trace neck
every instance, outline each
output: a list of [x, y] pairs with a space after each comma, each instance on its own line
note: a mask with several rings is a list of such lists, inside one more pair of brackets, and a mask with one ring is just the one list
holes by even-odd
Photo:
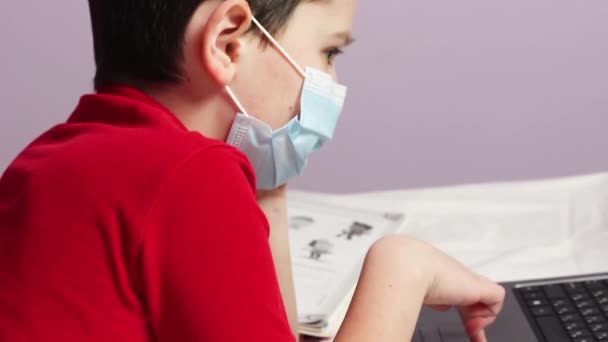
[[205, 92], [195, 90], [187, 84], [177, 84], [166, 87], [160, 88], [147, 89], [147, 93], [162, 104], [172, 112], [189, 130], [198, 132], [208, 138], [225, 141], [227, 137], [234, 119], [236, 111], [231, 105], [231, 101], [221, 88], [201, 94]]

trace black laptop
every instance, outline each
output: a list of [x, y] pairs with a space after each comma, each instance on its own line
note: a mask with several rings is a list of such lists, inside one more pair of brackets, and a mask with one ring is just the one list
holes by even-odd
[[[608, 341], [608, 273], [580, 276], [507, 283], [502, 284], [507, 290], [503, 311], [494, 323], [485, 331], [489, 342], [583, 342]], [[469, 342], [457, 311], [439, 312], [424, 308], [421, 314], [413, 342]]]

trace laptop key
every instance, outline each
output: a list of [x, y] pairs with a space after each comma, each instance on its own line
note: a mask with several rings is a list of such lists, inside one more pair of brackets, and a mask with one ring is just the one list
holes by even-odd
[[592, 290], [591, 292], [593, 296], [597, 298], [599, 297], [608, 296], [608, 290], [606, 289], [601, 289], [599, 290]]
[[534, 291], [532, 292], [527, 292], [523, 293], [523, 295], [524, 299], [529, 300], [535, 299], [539, 299], [544, 297], [543, 293], [538, 291]]
[[571, 340], [569, 336], [559, 321], [555, 316], [546, 316], [542, 317], [536, 318], [536, 321], [542, 333], [547, 340], [553, 342], [570, 342]]
[[565, 299], [554, 299], [556, 300], [552, 300], [551, 303], [554, 308], [556, 308], [564, 306], [569, 306], [569, 301]]
[[578, 321], [581, 319], [580, 315], [576, 314], [567, 314], [565, 315], [561, 315], [560, 318], [563, 323], [574, 321]]
[[563, 307], [559, 307], [555, 308], [555, 312], [556, 311], [558, 315], [562, 315], [574, 313], [576, 312], [575, 309], [570, 306], [561, 306]]
[[600, 314], [600, 312], [597, 308], [593, 307], [594, 308], [585, 308], [580, 310], [580, 311], [583, 316], [587, 316], [596, 315]]
[[595, 332], [604, 331], [608, 331], [608, 323], [598, 323], [594, 324], [591, 324], [590, 327], [591, 331]]
[[597, 340], [595, 338], [591, 337], [582, 337], [572, 340], [575, 342], [596, 342]]
[[591, 300], [583, 300], [575, 303], [575, 304], [578, 309], [582, 309], [590, 307], [595, 306], [595, 303]]
[[608, 305], [602, 305], [601, 308], [602, 311], [607, 315], [608, 315]]
[[585, 288], [581, 283], [577, 282], [570, 282], [565, 284], [566, 291], [571, 294], [585, 292]]
[[553, 315], [553, 310], [548, 306], [541, 306], [539, 307], [535, 307], [531, 309], [533, 316], [537, 317], [544, 316]]
[[543, 299], [535, 299], [533, 300], [529, 300], [527, 303], [529, 307], [533, 307], [544, 306], [548, 305], [547, 301]]
[[606, 322], [606, 319], [602, 316], [598, 315], [595, 315], [591, 316], [587, 316], [584, 318], [587, 323], [590, 324], [601, 323]]
[[527, 286], [519, 288], [519, 291], [524, 292], [528, 292], [539, 291], [542, 289], [538, 286]]
[[608, 304], [608, 297], [596, 297], [596, 301], [601, 305]]
[[592, 281], [587, 281], [584, 283], [588, 290], [589, 289], [590, 290], [605, 289], [606, 287], [605, 283], [601, 280], [590, 280]]
[[544, 291], [548, 298], [553, 299], [562, 298], [566, 296], [566, 294], [563, 289], [560, 285], [555, 284], [553, 285], [547, 285], [543, 287]]
[[595, 338], [600, 341], [604, 341], [608, 340], [608, 332], [596, 332], [598, 333], [594, 333]]
[[583, 322], [579, 321], [571, 321], [564, 324], [565, 327], [568, 331], [581, 329], [586, 327], [586, 326]]
[[591, 297], [586, 293], [574, 293], [576, 294], [572, 294], [571, 299], [576, 302], [583, 300], [589, 299]]
[[573, 330], [569, 332], [569, 334], [571, 337], [572, 338], [587, 337], [591, 336], [591, 334], [588, 330], [584, 329], [579, 329], [581, 330]]

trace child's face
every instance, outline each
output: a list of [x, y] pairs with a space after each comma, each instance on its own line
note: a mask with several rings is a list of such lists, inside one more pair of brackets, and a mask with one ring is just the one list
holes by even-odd
[[[241, 55], [238, 71], [232, 86], [250, 115], [254, 116], [270, 125], [274, 130], [283, 126], [299, 113], [299, 97], [303, 82], [303, 78], [289, 63], [271, 43], [265, 48], [261, 48], [256, 39], [251, 39], [248, 43], [247, 53]], [[328, 73], [337, 79], [336, 64], [336, 55], [350, 43], [355, 5], [355, 0], [303, 0], [282, 32], [278, 33], [275, 37], [281, 45], [303, 69], [310, 66]]]

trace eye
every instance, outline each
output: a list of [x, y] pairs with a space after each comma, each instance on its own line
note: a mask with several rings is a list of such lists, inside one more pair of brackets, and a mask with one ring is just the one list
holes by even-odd
[[329, 65], [333, 65], [335, 59], [338, 55], [343, 54], [344, 51], [341, 49], [337, 47], [333, 47], [326, 50], [324, 52], [327, 58], [327, 62]]

